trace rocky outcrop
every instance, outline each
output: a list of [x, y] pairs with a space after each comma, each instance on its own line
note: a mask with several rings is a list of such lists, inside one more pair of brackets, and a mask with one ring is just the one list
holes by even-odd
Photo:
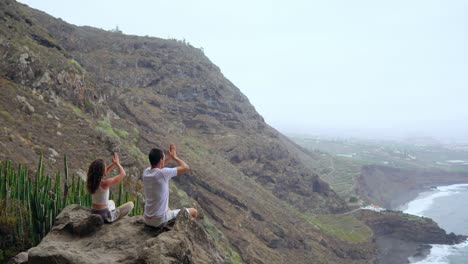
[[39, 245], [25, 252], [21, 253], [13, 260], [17, 263], [25, 263], [34, 264], [45, 263], [49, 264], [58, 263], [138, 263], [142, 264], [171, 263], [225, 263], [213, 241], [197, 221], [191, 219], [190, 215], [184, 209], [177, 217], [173, 226], [159, 229], [145, 226], [141, 216], [133, 217], [125, 217], [111, 224], [104, 224], [98, 215], [92, 215], [89, 209], [76, 205], [72, 205], [65, 208], [56, 219], [56, 223], [50, 233], [43, 239]]
[[463, 242], [468, 238], [466, 236], [456, 235], [452, 233], [448, 234], [435, 223], [432, 219], [410, 215], [399, 212], [389, 211], [381, 212], [377, 212], [369, 210], [361, 210], [354, 214], [372, 228], [378, 249], [377, 263], [385, 264], [398, 263], [408, 263], [408, 258], [419, 254], [431, 247], [426, 244], [447, 244], [451, 245]]

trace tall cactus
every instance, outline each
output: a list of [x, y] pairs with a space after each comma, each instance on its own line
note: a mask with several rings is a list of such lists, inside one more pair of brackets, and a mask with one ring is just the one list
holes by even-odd
[[67, 157], [68, 156], [64, 155], [64, 174], [65, 178], [64, 181], [64, 186], [63, 201], [62, 208], [64, 208], [67, 201], [68, 191], [68, 170]]
[[[2, 214], [8, 217], [15, 217], [17, 225], [14, 229], [15, 233], [14, 238], [18, 241], [33, 241], [27, 246], [33, 246], [43, 238], [53, 226], [56, 217], [64, 207], [72, 203], [76, 203], [86, 206], [91, 206], [92, 202], [91, 196], [86, 190], [86, 185], [82, 178], [73, 174], [69, 175], [67, 156], [64, 156], [64, 169], [63, 180], [60, 172], [56, 173], [55, 178], [45, 174], [45, 168], [42, 154], [39, 159], [35, 178], [29, 178], [29, 172], [27, 166], [19, 165], [14, 170], [9, 160], [0, 163], [0, 203], [4, 203]], [[134, 198], [129, 192], [124, 192], [124, 185], [122, 181], [119, 187], [118, 192], [118, 201], [117, 206]], [[141, 204], [137, 196], [135, 202], [135, 208], [131, 214], [134, 215], [142, 213]], [[110, 191], [110, 198], [114, 200], [114, 193]], [[68, 181], [71, 176], [71, 182]]]

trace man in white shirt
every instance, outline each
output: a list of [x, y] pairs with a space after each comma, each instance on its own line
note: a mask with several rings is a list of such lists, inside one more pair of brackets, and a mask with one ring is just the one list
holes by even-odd
[[[177, 157], [175, 144], [171, 144], [169, 150], [169, 156], [167, 159], [162, 150], [155, 148], [152, 149], [149, 154], [149, 160], [152, 166], [144, 170], [142, 179], [144, 190], [145, 199], [144, 218], [145, 224], [151, 226], [158, 227], [176, 217], [180, 210], [181, 209], [172, 210], [168, 207], [169, 201], [169, 181], [172, 177], [177, 176], [188, 171], [189, 167], [186, 163]], [[171, 160], [171, 159], [177, 163], [177, 167], [173, 168], [164, 167], [166, 163]], [[198, 213], [195, 208], [187, 208], [188, 211], [193, 218], [197, 217]]]

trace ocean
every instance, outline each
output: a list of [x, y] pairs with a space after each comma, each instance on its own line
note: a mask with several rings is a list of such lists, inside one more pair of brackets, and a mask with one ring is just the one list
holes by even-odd
[[[442, 228], [448, 233], [453, 232], [456, 234], [468, 235], [468, 184], [456, 184], [447, 186], [440, 186], [430, 191], [420, 193], [416, 199], [399, 208], [406, 213], [432, 218]], [[409, 259], [411, 263], [424, 264], [468, 264], [468, 241], [463, 243], [451, 246], [449, 245], [432, 245], [430, 253], [425, 259], [419, 260]]]

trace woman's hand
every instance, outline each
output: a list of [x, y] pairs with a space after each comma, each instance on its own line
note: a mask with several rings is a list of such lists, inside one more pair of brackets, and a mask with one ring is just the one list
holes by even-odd
[[106, 184], [109, 186], [119, 183], [125, 176], [126, 175], [125, 171], [120, 163], [120, 161], [118, 153], [114, 152], [112, 160], [112, 164], [108, 169], [114, 166], [117, 166], [119, 170], [119, 174], [116, 176], [109, 179], [105, 180]]
[[112, 161], [114, 164], [120, 164], [119, 156], [117, 152], [114, 152], [113, 158]]

